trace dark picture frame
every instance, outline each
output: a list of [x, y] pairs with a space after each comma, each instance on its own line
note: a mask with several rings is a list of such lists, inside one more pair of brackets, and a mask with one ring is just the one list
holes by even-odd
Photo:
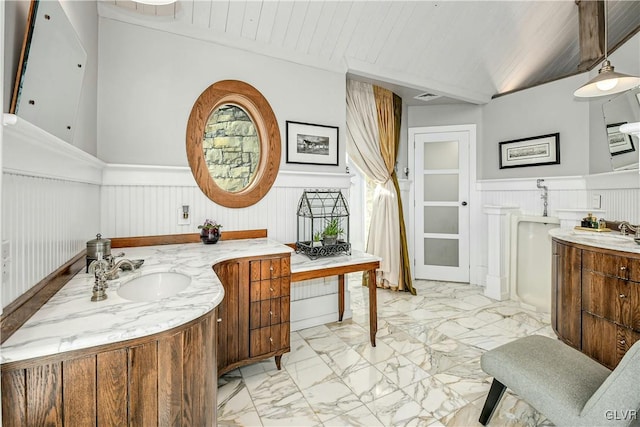
[[339, 166], [339, 128], [335, 126], [322, 125], [292, 121], [286, 121], [286, 163]]
[[606, 124], [608, 146], [611, 156], [618, 155], [635, 151], [635, 149], [631, 135], [626, 134], [621, 132], [619, 128], [628, 122], [622, 122], [618, 123]]
[[518, 167], [526, 167], [556, 164], [560, 164], [560, 140], [559, 133], [552, 133], [543, 135], [501, 142], [499, 144], [499, 168], [502, 169]]

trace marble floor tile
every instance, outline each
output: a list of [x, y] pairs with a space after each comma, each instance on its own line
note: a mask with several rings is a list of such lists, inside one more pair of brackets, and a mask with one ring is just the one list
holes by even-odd
[[405, 357], [403, 356], [397, 356], [391, 358], [374, 366], [386, 376], [386, 377], [392, 381], [401, 389], [409, 385], [429, 377], [429, 374]]
[[335, 374], [341, 377], [345, 375], [371, 365], [366, 359], [365, 359], [354, 349], [350, 347], [347, 347], [342, 349], [319, 355], [325, 363], [332, 369]]
[[322, 421], [328, 420], [362, 406], [362, 402], [358, 396], [343, 382], [335, 376], [332, 379], [319, 383], [307, 388], [302, 389], [302, 393], [314, 411], [316, 416]]
[[327, 427], [342, 427], [346, 426], [361, 427], [382, 427], [383, 425], [368, 408], [366, 405], [362, 405], [354, 409], [324, 422], [323, 425]]
[[342, 378], [346, 385], [359, 397], [361, 401], [367, 403], [398, 390], [398, 386], [394, 384], [391, 380], [386, 377], [377, 369], [373, 365], [348, 374], [348, 375]]
[[403, 391], [413, 398], [416, 401], [436, 419], [440, 419], [445, 416], [470, 403], [451, 388], [432, 377], [431, 377], [404, 388]]
[[218, 388], [218, 409], [217, 418], [219, 426], [262, 426], [259, 416], [248, 391], [241, 379], [237, 379], [227, 383]]
[[445, 372], [458, 365], [477, 358], [482, 354], [482, 350], [453, 339], [445, 339], [419, 350], [413, 352], [406, 355], [407, 358], [432, 375]]
[[[554, 337], [548, 314], [531, 311], [514, 301], [494, 301], [484, 296], [484, 288], [457, 283], [415, 280], [418, 295], [378, 289], [378, 320], [377, 347], [369, 344], [368, 290], [360, 285], [360, 274], [348, 275], [353, 318], [290, 333], [291, 351], [282, 357], [282, 371], [277, 369], [273, 358], [248, 365], [227, 373], [218, 379], [218, 426], [475, 426], [492, 380], [480, 368], [480, 357], [483, 352], [522, 336], [537, 334]], [[553, 425], [545, 417], [508, 389], [489, 426], [544, 427]]]
[[437, 420], [433, 415], [420, 406], [420, 404], [414, 400], [409, 395], [399, 390], [393, 393], [375, 400], [367, 404], [367, 406], [385, 426], [427, 426]]
[[318, 354], [312, 358], [295, 363], [286, 365], [284, 368], [288, 373], [290, 377], [296, 384], [300, 390], [302, 390], [324, 382], [336, 377], [335, 373], [333, 371], [322, 359]]
[[401, 354], [405, 354], [417, 350], [424, 348], [424, 344], [422, 341], [418, 340], [406, 332], [399, 330], [395, 332], [379, 338], [379, 341], [382, 341], [398, 353]]
[[372, 364], [380, 363], [388, 359], [394, 355], [395, 351], [389, 346], [380, 340], [376, 340], [376, 347], [372, 347], [368, 342], [353, 347], [361, 356]]

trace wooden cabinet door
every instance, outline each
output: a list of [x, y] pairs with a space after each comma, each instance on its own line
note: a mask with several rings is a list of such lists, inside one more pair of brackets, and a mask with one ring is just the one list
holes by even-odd
[[555, 291], [552, 295], [552, 325], [558, 336], [566, 343], [577, 349], [581, 349], [581, 312], [582, 308], [581, 283], [582, 251], [575, 247], [562, 244], [553, 240], [553, 282]]
[[250, 306], [247, 302], [249, 301], [249, 287], [246, 279], [248, 275], [248, 261], [228, 261], [216, 265], [215, 271], [220, 279], [225, 291], [225, 296], [217, 308], [217, 347], [218, 357], [217, 361], [219, 373], [227, 367], [248, 357], [249, 351], [249, 312]]

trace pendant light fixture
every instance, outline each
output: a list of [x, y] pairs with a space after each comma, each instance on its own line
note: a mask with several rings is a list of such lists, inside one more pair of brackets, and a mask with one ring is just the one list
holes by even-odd
[[604, 60], [597, 76], [584, 85], [579, 88], [574, 92], [574, 96], [579, 97], [598, 97], [617, 93], [625, 91], [634, 87], [640, 85], [640, 77], [632, 76], [616, 72], [608, 59], [608, 40], [607, 15], [608, 10], [607, 1], [605, 0], [604, 5]]

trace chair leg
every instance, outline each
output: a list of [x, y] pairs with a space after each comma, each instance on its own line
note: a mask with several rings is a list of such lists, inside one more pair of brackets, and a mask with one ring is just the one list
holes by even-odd
[[506, 388], [507, 387], [494, 378], [489, 392], [484, 405], [480, 416], [479, 421], [485, 427], [489, 422], [495, 410], [499, 403]]

